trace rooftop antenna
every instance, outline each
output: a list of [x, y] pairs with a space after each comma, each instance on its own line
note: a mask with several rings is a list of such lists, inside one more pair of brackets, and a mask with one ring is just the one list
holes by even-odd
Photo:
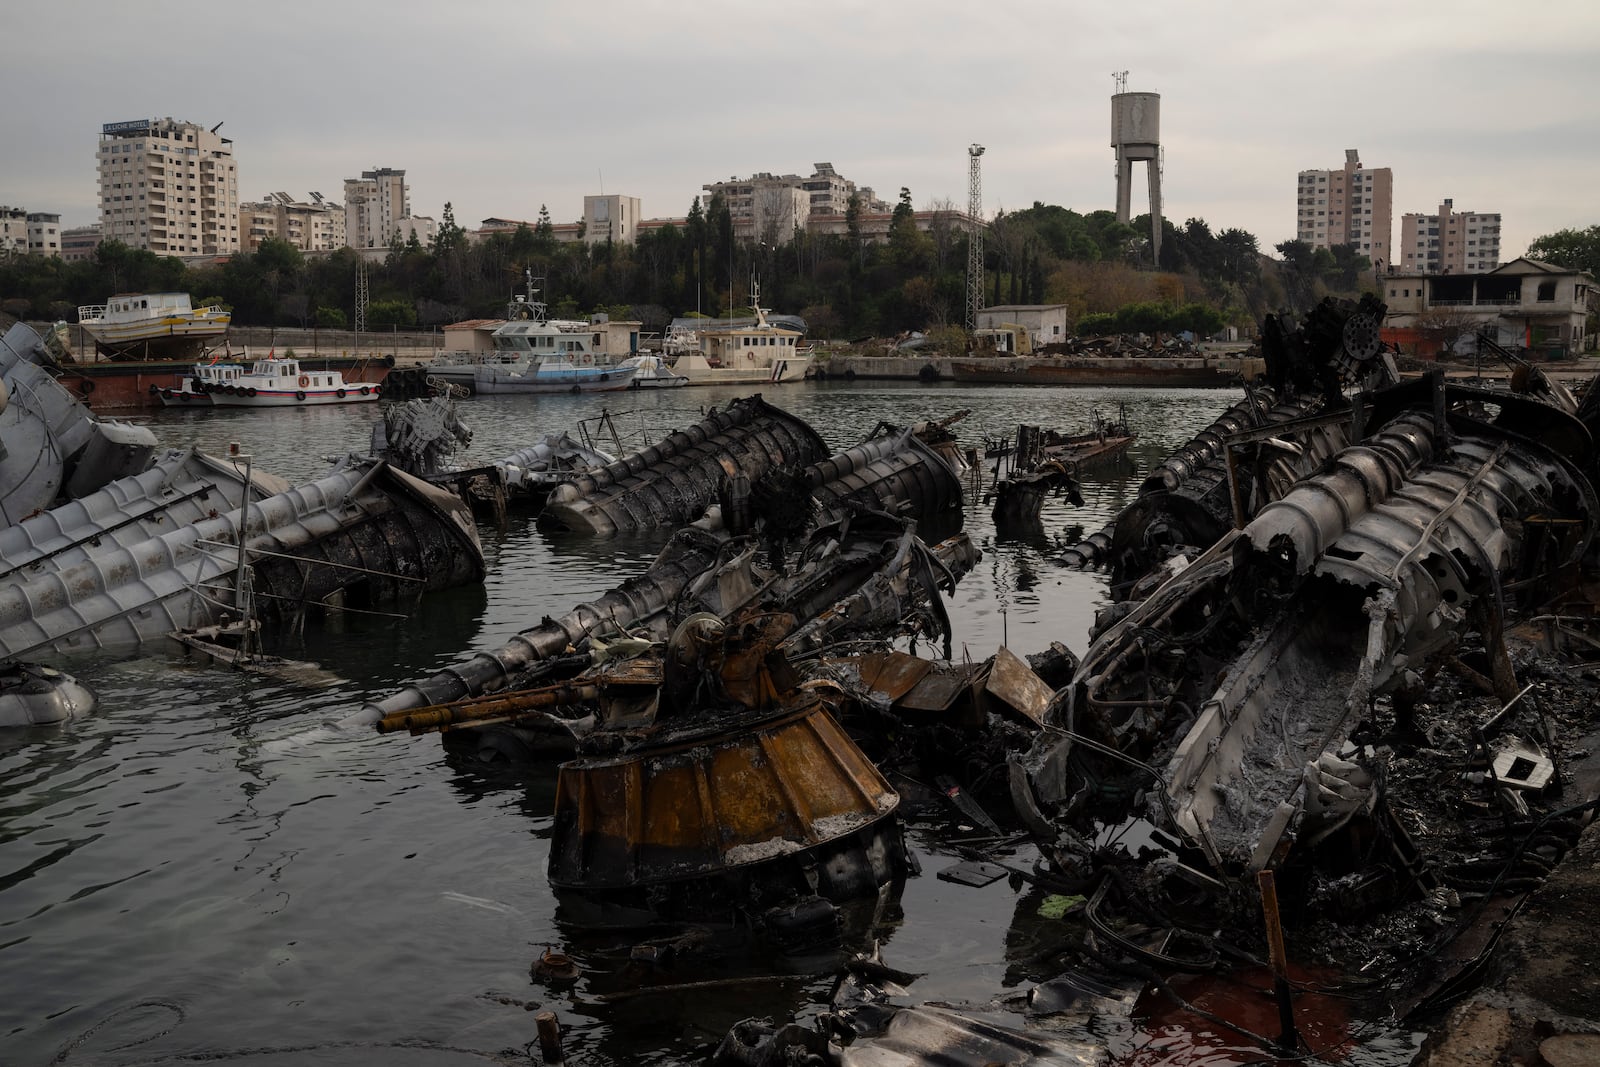
[[1126, 92], [1128, 74], [1128, 70], [1116, 71], [1112, 73], [1115, 86], [1115, 93], [1120, 94]]
[[216, 131], [225, 123], [223, 121], [219, 121], [216, 125], [211, 128], [209, 132], [215, 135]]

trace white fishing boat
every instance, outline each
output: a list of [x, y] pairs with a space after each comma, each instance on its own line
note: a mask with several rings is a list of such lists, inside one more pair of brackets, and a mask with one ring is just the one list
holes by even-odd
[[751, 298], [757, 318], [754, 325], [717, 330], [709, 323], [698, 331], [699, 348], [678, 357], [674, 370], [695, 385], [766, 384], [801, 380], [808, 375], [813, 357], [810, 350], [797, 348], [802, 332], [772, 325], [767, 318], [768, 309], [759, 306], [759, 286], [752, 284]]
[[346, 383], [340, 371], [325, 369], [314, 370], [303, 367], [298, 359], [291, 357], [277, 358], [269, 357], [252, 361], [249, 370], [210, 393], [213, 405], [221, 407], [300, 407], [373, 402], [380, 398], [380, 386], [368, 383]]
[[690, 383], [687, 377], [677, 373], [667, 365], [661, 357], [650, 355], [638, 355], [623, 361], [622, 366], [633, 368], [633, 375], [629, 386], [634, 389], [656, 389], [686, 386]]
[[189, 293], [166, 292], [139, 294], [117, 294], [101, 305], [83, 305], [78, 308], [78, 323], [94, 340], [99, 350], [112, 359], [172, 359], [185, 353], [197, 354], [211, 342], [221, 338], [231, 324], [231, 312], [220, 306], [193, 308]]
[[195, 363], [190, 374], [184, 376], [175, 386], [165, 387], [152, 384], [150, 388], [151, 393], [157, 396], [163, 407], [212, 407], [212, 395], [235, 383], [237, 379], [245, 373], [245, 369], [240, 363], [226, 362]]

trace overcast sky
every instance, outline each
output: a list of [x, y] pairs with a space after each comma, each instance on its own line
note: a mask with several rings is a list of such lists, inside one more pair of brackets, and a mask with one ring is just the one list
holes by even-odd
[[7, 7], [0, 78], [0, 204], [60, 213], [65, 226], [97, 222], [94, 152], [102, 123], [165, 116], [214, 126], [233, 139], [242, 199], [317, 191], [342, 200], [342, 181], [379, 166], [406, 170], [415, 214], [439, 218], [446, 200], [463, 227], [492, 216], [533, 220], [544, 203], [555, 221], [576, 221], [586, 192], [639, 196], [646, 217], [682, 216], [704, 183], [761, 172], [808, 174], [820, 160], [892, 203], [905, 185], [917, 207], [967, 201], [967, 145], [982, 143], [985, 214], [1050, 202], [1081, 212], [1114, 208], [1114, 164], [1109, 142], [1112, 71], [1128, 70], [1128, 90], [1161, 93], [1165, 215], [1254, 232], [1265, 250], [1294, 235], [1296, 172], [1341, 167], [1347, 147], [1394, 173], [1394, 241], [1402, 212], [1432, 212], [1448, 196], [1457, 209], [1503, 214], [1502, 260], [1516, 257], [1536, 235], [1600, 223], [1600, 5], [1596, 0], [1353, 0], [1309, 7], [1252, 1], [1210, 5], [1186, 0], [833, 2], [455, 0], [451, 2], [22, 0]]

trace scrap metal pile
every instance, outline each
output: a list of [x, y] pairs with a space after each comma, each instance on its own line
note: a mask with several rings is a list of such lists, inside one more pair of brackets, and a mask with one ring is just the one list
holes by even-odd
[[1168, 984], [1173, 976], [1271, 964], [1282, 1027], [1269, 1037], [1222, 1023], [1272, 1054], [1303, 1055], [1309, 1046], [1296, 1035], [1287, 956], [1328, 966], [1344, 978], [1338, 995], [1366, 1003], [1368, 1016], [1413, 1019], [1459, 992], [1491, 952], [1504, 921], [1562, 860], [1596, 809], [1600, 778], [1587, 754], [1600, 738], [1595, 679], [1572, 652], [1594, 656], [1593, 603], [1579, 594], [1600, 519], [1594, 439], [1600, 427], [1600, 390], [1582, 403], [1525, 365], [1504, 391], [1432, 377], [1400, 385], [1375, 338], [1383, 307], [1370, 297], [1360, 305], [1327, 300], [1296, 329], [1269, 321], [1265, 346], [1271, 380], [1159, 468], [1115, 523], [1069, 553], [1068, 564], [1109, 568], [1114, 603], [1101, 614], [1081, 663], [1045, 707], [1026, 751], [1009, 756], [1011, 801], [1043, 857], [1026, 879], [1070, 900], [1050, 959], [1056, 972], [1004, 1007], [1032, 1020], [1009, 1030], [960, 1012], [916, 1007], [901, 976], [860, 960], [816, 1029], [739, 1024], [719, 1049], [718, 1064], [805, 1062], [1098, 1062], [1104, 1046], [1042, 1039], [1039, 1016], [1124, 1028], [1137, 989], [1153, 988], [1213, 1021]]

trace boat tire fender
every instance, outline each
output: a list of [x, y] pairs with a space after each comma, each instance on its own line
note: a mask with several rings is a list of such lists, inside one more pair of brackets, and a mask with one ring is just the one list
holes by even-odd
[[369, 394], [369, 388], [366, 386], [362, 386], [360, 390], [361, 395], [365, 396]]
[[579, 394], [581, 391], [581, 386], [574, 384], [569, 391], [573, 394]]
[[305, 375], [300, 375], [298, 379], [298, 384], [303, 390], [309, 383], [309, 378]]
[[302, 390], [297, 390], [295, 394], [297, 401], [304, 401], [306, 398], [306, 393]]
[[80, 390], [81, 394], [87, 396], [95, 391], [95, 383], [89, 379], [83, 379], [80, 383]]
[[346, 389], [340, 387], [336, 392], [337, 397], [342, 398], [346, 397]]
[[603, 382], [608, 382], [610, 377], [608, 373], [602, 373], [599, 379]]
[[246, 396], [253, 397], [257, 395], [257, 391], [255, 387], [248, 387], [246, 390]]
[[854, 381], [856, 378], [856, 371], [852, 368], [850, 368], [845, 371], [844, 376], [847, 381]]

